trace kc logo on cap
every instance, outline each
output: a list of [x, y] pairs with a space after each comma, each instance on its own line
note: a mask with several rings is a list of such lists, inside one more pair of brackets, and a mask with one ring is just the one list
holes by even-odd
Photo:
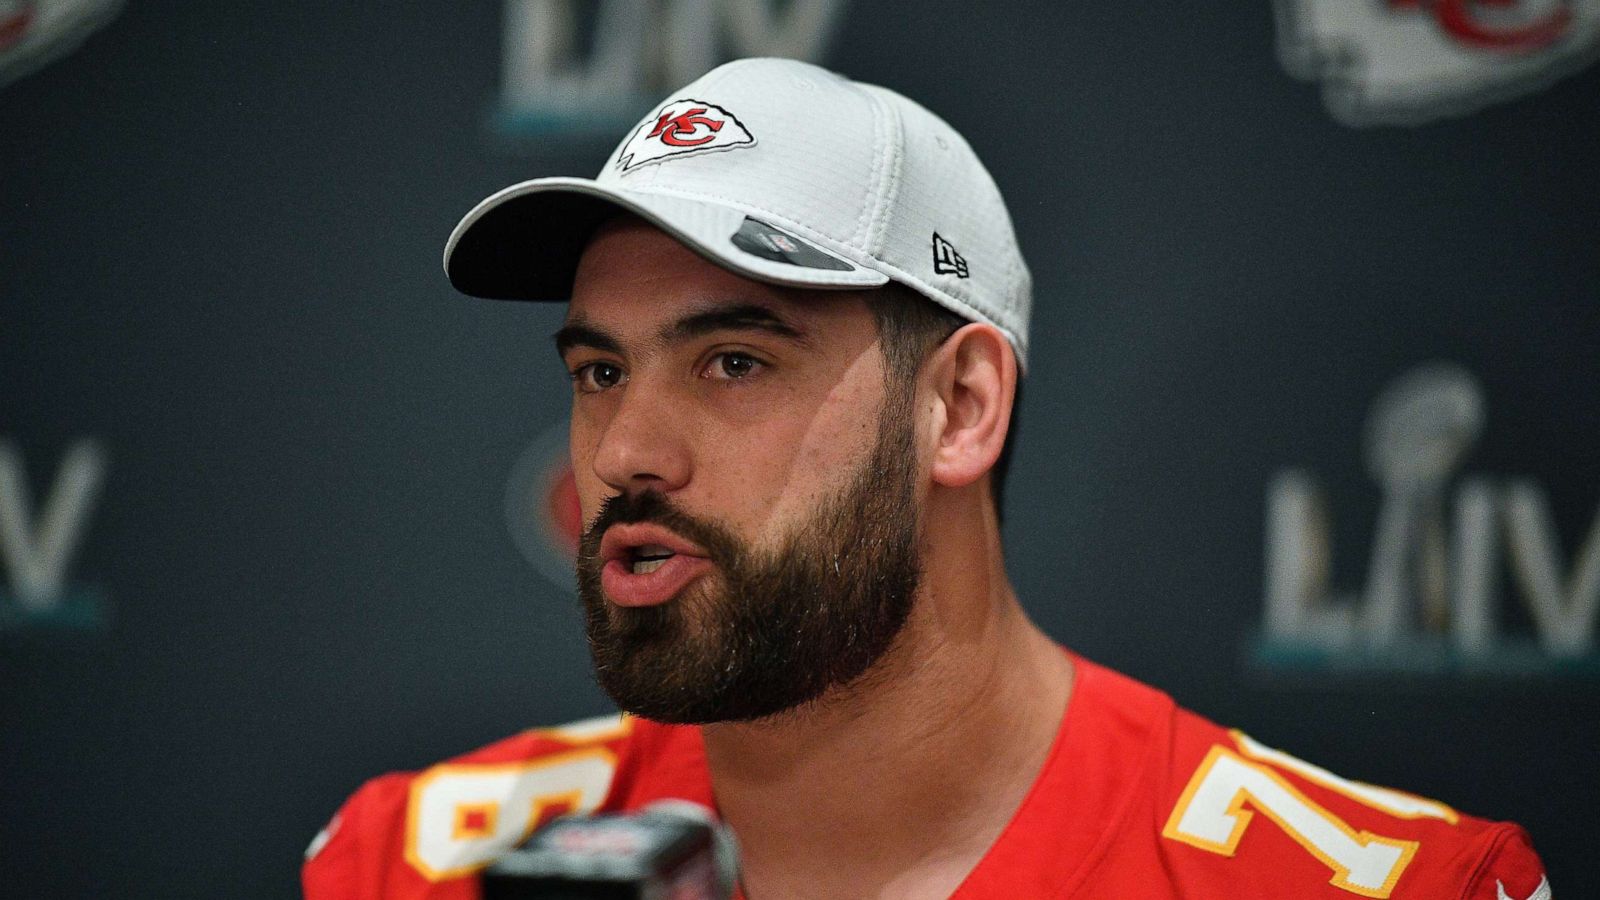
[[696, 153], [752, 146], [756, 139], [734, 115], [718, 105], [687, 98], [671, 100], [643, 122], [618, 153], [615, 166], [624, 173], [645, 164]]

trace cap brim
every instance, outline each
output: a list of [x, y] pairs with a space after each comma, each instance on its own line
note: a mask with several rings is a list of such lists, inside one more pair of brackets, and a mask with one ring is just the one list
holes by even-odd
[[[561, 177], [532, 180], [508, 187], [485, 199], [465, 215], [448, 238], [443, 265], [452, 284], [462, 292], [477, 297], [547, 301], [569, 300], [579, 258], [595, 230], [620, 210], [643, 218], [715, 264], [754, 279], [787, 286], [846, 289], [882, 286], [889, 277], [790, 223], [766, 220], [760, 214], [724, 204], [676, 196], [618, 189], [589, 179]], [[749, 218], [807, 242], [838, 264], [824, 268], [759, 256], [740, 248], [734, 239]]]

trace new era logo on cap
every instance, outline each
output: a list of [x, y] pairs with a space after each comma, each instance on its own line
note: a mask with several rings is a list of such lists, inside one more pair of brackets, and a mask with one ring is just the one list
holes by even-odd
[[672, 157], [714, 150], [722, 150], [754, 145], [756, 139], [743, 124], [728, 111], [717, 105], [693, 99], [683, 98], [670, 101], [643, 122], [619, 152], [616, 161], [616, 167], [624, 173], [644, 164]]
[[934, 262], [934, 273], [939, 274], [954, 274], [960, 278], [969, 278], [969, 269], [967, 261], [955, 249], [955, 248], [935, 231], [932, 236], [932, 246]]

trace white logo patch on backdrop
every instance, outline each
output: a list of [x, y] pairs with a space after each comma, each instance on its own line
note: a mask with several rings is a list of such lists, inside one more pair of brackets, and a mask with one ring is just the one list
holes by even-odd
[[122, 5], [122, 0], [0, 0], [0, 87], [57, 58], [72, 51], [89, 35], [114, 17]]
[[1286, 70], [1296, 78], [1322, 83], [1325, 104], [1334, 118], [1347, 125], [1411, 124], [1471, 113], [1488, 105], [1533, 93], [1593, 62], [1600, 53], [1600, 0], [1276, 0], [1279, 57]]

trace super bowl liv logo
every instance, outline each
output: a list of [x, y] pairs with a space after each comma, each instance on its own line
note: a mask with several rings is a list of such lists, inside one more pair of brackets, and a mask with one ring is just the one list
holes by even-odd
[[723, 61], [744, 56], [778, 56], [818, 62], [843, 17], [844, 0], [617, 0], [583, 3], [572, 0], [505, 0], [503, 22], [502, 78], [494, 125], [507, 136], [589, 133], [612, 136], [633, 124], [666, 91], [691, 81]]
[[98, 627], [105, 623], [105, 602], [100, 590], [69, 581], [70, 569], [90, 524], [107, 469], [106, 453], [98, 442], [86, 438], [69, 446], [43, 502], [34, 506], [22, 454], [14, 443], [0, 438], [0, 564], [6, 578], [0, 588], [0, 630], [33, 627]]
[[[1471, 375], [1455, 365], [1432, 362], [1394, 380], [1373, 403], [1366, 423], [1364, 463], [1383, 494], [1363, 588], [1343, 595], [1330, 587], [1330, 511], [1312, 473], [1298, 468], [1282, 471], [1272, 480], [1267, 495], [1264, 621], [1253, 658], [1267, 668], [1600, 675], [1600, 655], [1595, 648], [1595, 625], [1600, 606], [1600, 517], [1595, 520], [1570, 566], [1565, 562], [1545, 489], [1531, 480], [1460, 473], [1461, 463], [1486, 424], [1482, 391]], [[1513, 595], [1523, 603], [1533, 635], [1502, 634], [1500, 604]]]

